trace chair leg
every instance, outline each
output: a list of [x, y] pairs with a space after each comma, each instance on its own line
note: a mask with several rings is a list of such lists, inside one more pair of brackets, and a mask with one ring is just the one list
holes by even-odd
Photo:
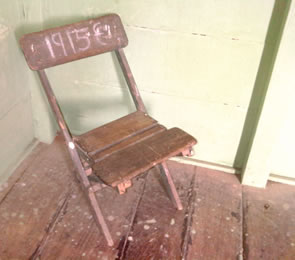
[[89, 192], [88, 197], [91, 205], [93, 209], [95, 214], [96, 220], [100, 226], [106, 239], [109, 246], [113, 246], [114, 244], [113, 240], [110, 233], [107, 225], [102, 214], [101, 210], [99, 206], [94, 192], [90, 191]]
[[164, 162], [159, 165], [161, 175], [165, 183], [165, 187], [166, 186], [170, 197], [174, 204], [178, 210], [182, 210], [183, 208], [183, 207], [178, 194], [175, 186], [168, 169], [166, 162]]
[[78, 160], [74, 160], [72, 157], [73, 161], [73, 162], [76, 167], [75, 176], [81, 186], [82, 190], [88, 199], [92, 210], [93, 210], [93, 214], [94, 218], [98, 225], [99, 226], [100, 226], [102, 231], [109, 246], [113, 246], [114, 244], [110, 233], [99, 206], [96, 198], [95, 193], [100, 187], [100, 185], [92, 186], [91, 185], [87, 176], [87, 172], [83, 169], [82, 163], [79, 158], [77, 153]]

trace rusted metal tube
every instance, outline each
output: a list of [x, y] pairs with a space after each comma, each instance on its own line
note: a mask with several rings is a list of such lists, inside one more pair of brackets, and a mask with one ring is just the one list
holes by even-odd
[[81, 185], [84, 191], [87, 196], [92, 207], [91, 207], [94, 213], [95, 219], [101, 227], [105, 237], [109, 246], [113, 246], [114, 244], [111, 235], [104, 219], [100, 208], [98, 204], [95, 196], [93, 192], [89, 192], [90, 184], [88, 178], [84, 169], [76, 148], [61, 111], [56, 100], [56, 98], [52, 89], [50, 83], [44, 70], [38, 70], [38, 74], [48, 99], [50, 105], [53, 111], [64, 138], [67, 144], [67, 147], [69, 152], [78, 174], [78, 178], [79, 178], [83, 185]]
[[126, 81], [128, 86], [134, 102], [137, 109], [138, 110], [143, 112], [146, 113], [146, 109], [142, 100], [135, 81], [128, 63], [124, 52], [122, 48], [119, 48], [119, 49], [115, 51], [117, 57], [122, 70]]
[[84, 172], [84, 170], [78, 154], [78, 152], [73, 141], [65, 121], [62, 113], [56, 100], [56, 98], [52, 89], [50, 83], [44, 70], [39, 70], [41, 71], [37, 71], [42, 84], [44, 89], [50, 105], [54, 113], [56, 120], [63, 135], [65, 142], [66, 140], [68, 150], [70, 154], [75, 166], [81, 180], [86, 188], [90, 185], [90, 183]]

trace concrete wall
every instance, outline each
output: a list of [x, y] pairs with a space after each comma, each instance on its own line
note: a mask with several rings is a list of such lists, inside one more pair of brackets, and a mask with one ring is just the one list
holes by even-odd
[[32, 11], [35, 17], [36, 6], [32, 3], [38, 1], [32, 1], [30, 7], [25, 3], [29, 1], [9, 1], [0, 0], [0, 87], [1, 91], [0, 100], [0, 143], [1, 147], [0, 152], [0, 183], [6, 180], [32, 143], [34, 136], [30, 89], [31, 75], [27, 69], [17, 42], [17, 38], [22, 34], [24, 28], [23, 26], [34, 21], [35, 18], [31, 17]]

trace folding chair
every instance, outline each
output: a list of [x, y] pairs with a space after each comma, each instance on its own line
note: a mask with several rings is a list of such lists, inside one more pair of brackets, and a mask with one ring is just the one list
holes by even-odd
[[[178, 210], [182, 210], [182, 205], [166, 164], [166, 160], [173, 156], [180, 155], [187, 156], [191, 155], [192, 147], [197, 142], [194, 138], [178, 128], [167, 129], [148, 115], [139, 93], [134, 79], [122, 48], [127, 46], [128, 40], [119, 16], [114, 13], [97, 18], [25, 35], [21, 38], [20, 43], [29, 67], [33, 70], [37, 70], [40, 79], [65, 141], [79, 180], [84, 191], [92, 207], [94, 216], [101, 228], [109, 246], [113, 246], [113, 241], [94, 193], [99, 190], [101, 183], [118, 189], [119, 193], [123, 194], [132, 184], [132, 179], [146, 172], [154, 166], [159, 165], [161, 174], [166, 182], [170, 197]], [[105, 125], [99, 127], [79, 136], [73, 136], [67, 126], [44, 69], [61, 64], [111, 51], [115, 52], [132, 96], [137, 111]], [[100, 182], [94, 183], [90, 180], [90, 176], [96, 176]]]

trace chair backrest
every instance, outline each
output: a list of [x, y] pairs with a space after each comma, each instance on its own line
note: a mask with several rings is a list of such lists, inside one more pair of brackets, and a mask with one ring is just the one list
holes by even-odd
[[[101, 17], [38, 32], [24, 35], [19, 41], [29, 67], [33, 70], [37, 70], [39, 77], [57, 121], [67, 143], [72, 147], [71, 143], [73, 142], [71, 134], [68, 128], [44, 69], [61, 64], [111, 51], [115, 51], [117, 57], [136, 107], [138, 111], [147, 112], [139, 93], [124, 52], [122, 48], [127, 46], [128, 40], [120, 18], [117, 14], [110, 14]], [[77, 151], [71, 148], [69, 152]]]
[[127, 46], [128, 40], [120, 18], [117, 14], [110, 14], [101, 17], [59, 27], [25, 35], [20, 40], [20, 44], [25, 56], [27, 63], [32, 70], [42, 70], [50, 67], [103, 53], [120, 49]]

